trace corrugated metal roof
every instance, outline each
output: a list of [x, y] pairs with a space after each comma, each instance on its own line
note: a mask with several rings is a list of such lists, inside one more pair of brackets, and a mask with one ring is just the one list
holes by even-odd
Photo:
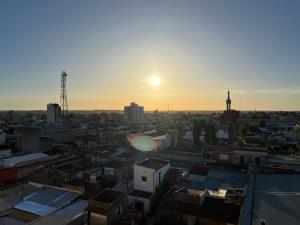
[[17, 204], [16, 204], [14, 208], [27, 212], [35, 214], [35, 215], [44, 216], [48, 215], [65, 206], [68, 204], [77, 197], [79, 196], [79, 193], [60, 189], [52, 187], [47, 187], [45, 186], [33, 193], [24, 198], [24, 200]]
[[43, 159], [48, 157], [48, 155], [44, 153], [31, 153], [33, 154], [29, 154], [17, 156], [1, 160], [1, 161], [4, 166], [11, 167], [16, 166], [18, 164], [23, 163], [28, 161], [37, 160]]
[[46, 217], [44, 217], [40, 219], [33, 223], [33, 225], [53, 225], [51, 224], [59, 225], [63, 225], [67, 224], [71, 221], [84, 213], [84, 211], [87, 207], [88, 205], [88, 201], [84, 200], [76, 200], [75, 202], [52, 214]]
[[56, 211], [57, 209], [53, 207], [50, 207], [46, 205], [40, 204], [34, 202], [28, 201], [23, 201], [19, 203], [18, 203], [14, 208], [27, 212], [40, 216], [45, 216], [50, 214]]

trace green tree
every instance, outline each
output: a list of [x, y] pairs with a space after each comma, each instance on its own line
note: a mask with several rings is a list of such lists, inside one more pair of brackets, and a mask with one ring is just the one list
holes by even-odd
[[262, 119], [259, 124], [260, 127], [264, 128], [266, 126], [266, 122], [265, 119]]
[[206, 122], [203, 120], [195, 120], [193, 123], [193, 140], [194, 144], [198, 145], [199, 144], [200, 144], [199, 138], [200, 138], [202, 130], [204, 129], [205, 130], [207, 126]]
[[228, 124], [229, 141], [232, 142], [235, 140], [236, 128], [235, 124], [231, 122]]
[[210, 122], [206, 124], [205, 131], [205, 135], [204, 137], [206, 142], [210, 144], [215, 144], [217, 142], [216, 133], [216, 129], [214, 124], [210, 120]]
[[247, 136], [248, 133], [250, 128], [248, 124], [249, 123], [243, 123], [245, 122], [241, 123], [240, 123], [238, 127], [238, 135], [243, 138]]

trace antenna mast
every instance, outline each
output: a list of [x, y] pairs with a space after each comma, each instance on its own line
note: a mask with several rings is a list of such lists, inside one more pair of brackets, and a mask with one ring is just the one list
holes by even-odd
[[62, 113], [64, 119], [68, 114], [68, 103], [67, 98], [66, 83], [67, 73], [64, 71], [62, 71], [61, 76], [61, 89], [60, 98], [60, 102], [62, 109]]

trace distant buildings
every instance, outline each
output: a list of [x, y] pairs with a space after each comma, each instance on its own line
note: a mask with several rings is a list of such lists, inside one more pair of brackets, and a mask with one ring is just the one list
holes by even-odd
[[4, 145], [6, 142], [6, 136], [5, 132], [1, 129], [0, 130], [0, 146]]
[[47, 122], [53, 124], [57, 124], [59, 122], [60, 118], [61, 109], [59, 105], [57, 104], [55, 104], [51, 103], [47, 105]]
[[[59, 157], [56, 155], [50, 156], [46, 154], [42, 153], [32, 153], [30, 154], [24, 154], [17, 156], [6, 158], [0, 160], [0, 186], [11, 184], [27, 176], [34, 171], [38, 170], [40, 166], [56, 160]], [[10, 153], [8, 152], [5, 154], [9, 155]]]
[[16, 133], [16, 148], [21, 152], [26, 153], [39, 152], [40, 150], [40, 137], [41, 133], [39, 128], [35, 127], [19, 127], [21, 128], [17, 128]]
[[142, 124], [144, 121], [144, 107], [137, 104], [133, 102], [129, 105], [131, 106], [125, 106], [124, 109], [124, 115], [126, 122], [128, 122], [130, 124]]
[[241, 168], [249, 167], [249, 165], [253, 166], [257, 166], [266, 165], [268, 156], [268, 149], [266, 148], [254, 146], [246, 145], [221, 144], [212, 145], [210, 144], [203, 144], [201, 149], [203, 157], [202, 161], [206, 163], [213, 163], [218, 165], [237, 166]]

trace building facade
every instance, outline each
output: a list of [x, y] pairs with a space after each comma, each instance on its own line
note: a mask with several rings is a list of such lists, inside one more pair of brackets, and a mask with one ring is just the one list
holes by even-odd
[[60, 118], [61, 109], [59, 105], [57, 104], [55, 104], [51, 103], [47, 105], [47, 122], [53, 124], [57, 124], [59, 122]]
[[129, 194], [128, 198], [128, 202], [129, 208], [146, 213], [150, 213], [155, 198], [154, 197], [156, 193], [157, 188], [162, 184], [163, 179], [167, 172], [170, 168], [170, 162], [168, 161], [156, 158], [148, 158], [144, 160], [135, 164], [134, 167], [134, 190]]
[[124, 109], [124, 117], [127, 123], [128, 122], [130, 124], [142, 124], [144, 121], [144, 107], [137, 104], [133, 102], [129, 105], [131, 106], [125, 106]]

